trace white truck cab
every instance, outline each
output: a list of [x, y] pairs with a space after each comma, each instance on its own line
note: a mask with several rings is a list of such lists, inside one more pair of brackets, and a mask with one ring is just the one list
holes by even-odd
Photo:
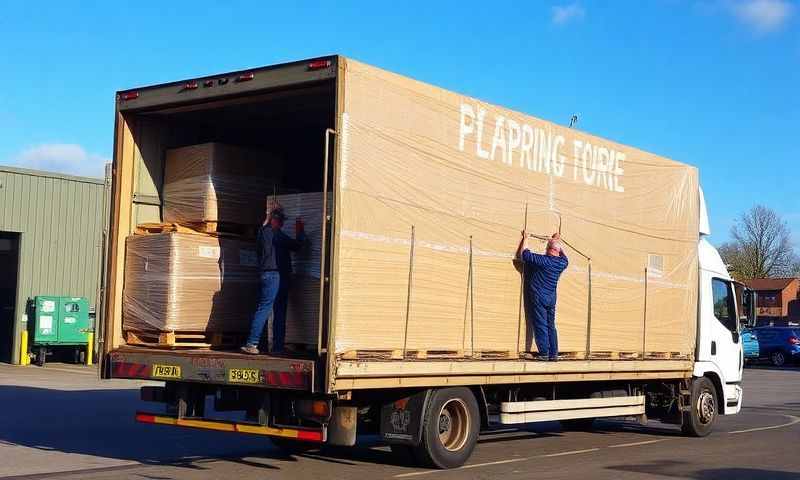
[[700, 410], [712, 408], [715, 413], [726, 415], [738, 413], [742, 404], [742, 386], [743, 351], [740, 335], [740, 319], [743, 315], [743, 304], [753, 305], [753, 301], [743, 302], [743, 296], [748, 295], [742, 285], [735, 282], [730, 275], [716, 248], [705, 239], [711, 232], [703, 193], [700, 189], [700, 236], [698, 248], [699, 273], [698, 304], [698, 320], [694, 372], [695, 377], [706, 377], [712, 380], [717, 392], [717, 396], [702, 395], [696, 400], [705, 405]]

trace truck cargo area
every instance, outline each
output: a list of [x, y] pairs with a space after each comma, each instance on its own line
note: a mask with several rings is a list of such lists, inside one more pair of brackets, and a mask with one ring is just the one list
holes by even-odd
[[[241, 75], [219, 76], [192, 84], [188, 82], [150, 87], [129, 95], [134, 100], [126, 103], [124, 95], [118, 96], [119, 106], [116, 148], [114, 210], [111, 242], [116, 245], [109, 262], [109, 289], [104, 351], [109, 354], [102, 375], [111, 378], [170, 378], [168, 370], [160, 371], [156, 365], [179, 367], [184, 381], [223, 382], [231, 379], [229, 371], [258, 371], [268, 387], [311, 389], [319, 333], [317, 321], [289, 326], [289, 342], [297, 344], [290, 354], [279, 356], [262, 355], [246, 356], [237, 351], [246, 338], [246, 315], [239, 313], [234, 332], [218, 326], [201, 329], [135, 328], [126, 327], [123, 291], [134, 287], [125, 270], [132, 268], [130, 257], [131, 244], [125, 242], [138, 233], [156, 233], [172, 220], [165, 218], [165, 188], [168, 172], [168, 151], [199, 145], [225, 145], [262, 155], [248, 158], [250, 170], [236, 174], [261, 181], [270, 195], [317, 194], [321, 199], [326, 175], [326, 130], [335, 127], [336, 84], [334, 74], [312, 72], [305, 66], [291, 65], [282, 68]], [[220, 220], [201, 225], [200, 233], [208, 233], [209, 248], [225, 249], [223, 241], [240, 240], [252, 244], [263, 215], [250, 225]], [[306, 307], [315, 319], [322, 309], [319, 274], [301, 286]], [[215, 291], [212, 298], [199, 299], [210, 304], [208, 325], [215, 325], [213, 316], [225, 314], [232, 304]], [[169, 292], [151, 292], [161, 287], [144, 285], [152, 295], [161, 295], [166, 311], [187, 297]], [[234, 306], [251, 317], [256, 305], [248, 300]], [[315, 231], [315, 249], [325, 251], [323, 234]], [[227, 266], [222, 258], [219, 262], [224, 291]], [[264, 213], [268, 198], [264, 197], [255, 208]], [[289, 217], [285, 223], [293, 235], [295, 217]], [[218, 195], [219, 211], [225, 209], [225, 197]], [[318, 220], [324, 218], [323, 202], [319, 202]], [[235, 282], [226, 287], [235, 294], [239, 286]]]

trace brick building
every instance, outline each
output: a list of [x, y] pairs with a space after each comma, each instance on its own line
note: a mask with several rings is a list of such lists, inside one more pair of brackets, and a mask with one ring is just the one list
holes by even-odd
[[758, 295], [757, 306], [757, 325], [786, 325], [790, 323], [800, 324], [800, 278], [769, 278], [767, 279], [750, 279], [743, 282], [751, 289], [756, 291]]

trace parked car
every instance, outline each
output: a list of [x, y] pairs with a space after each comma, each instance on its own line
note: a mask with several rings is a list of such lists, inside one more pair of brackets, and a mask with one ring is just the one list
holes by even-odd
[[741, 337], [743, 348], [744, 360], [746, 364], [759, 359], [760, 354], [760, 350], [758, 341], [758, 337], [754, 331], [748, 328], [744, 328], [741, 333]]
[[788, 362], [795, 362], [800, 360], [800, 327], [762, 327], [752, 330], [755, 332], [759, 346], [759, 356], [770, 360], [773, 365], [778, 366], [783, 366]]

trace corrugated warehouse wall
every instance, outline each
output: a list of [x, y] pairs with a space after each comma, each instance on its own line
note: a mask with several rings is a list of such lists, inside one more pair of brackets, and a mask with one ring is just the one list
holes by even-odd
[[107, 217], [107, 183], [102, 179], [64, 175], [48, 172], [0, 166], [0, 232], [19, 233], [19, 263], [12, 356], [13, 363], [19, 362], [19, 339], [27, 298], [37, 295], [79, 296], [88, 298], [90, 306], [96, 306], [103, 253], [103, 232]]

